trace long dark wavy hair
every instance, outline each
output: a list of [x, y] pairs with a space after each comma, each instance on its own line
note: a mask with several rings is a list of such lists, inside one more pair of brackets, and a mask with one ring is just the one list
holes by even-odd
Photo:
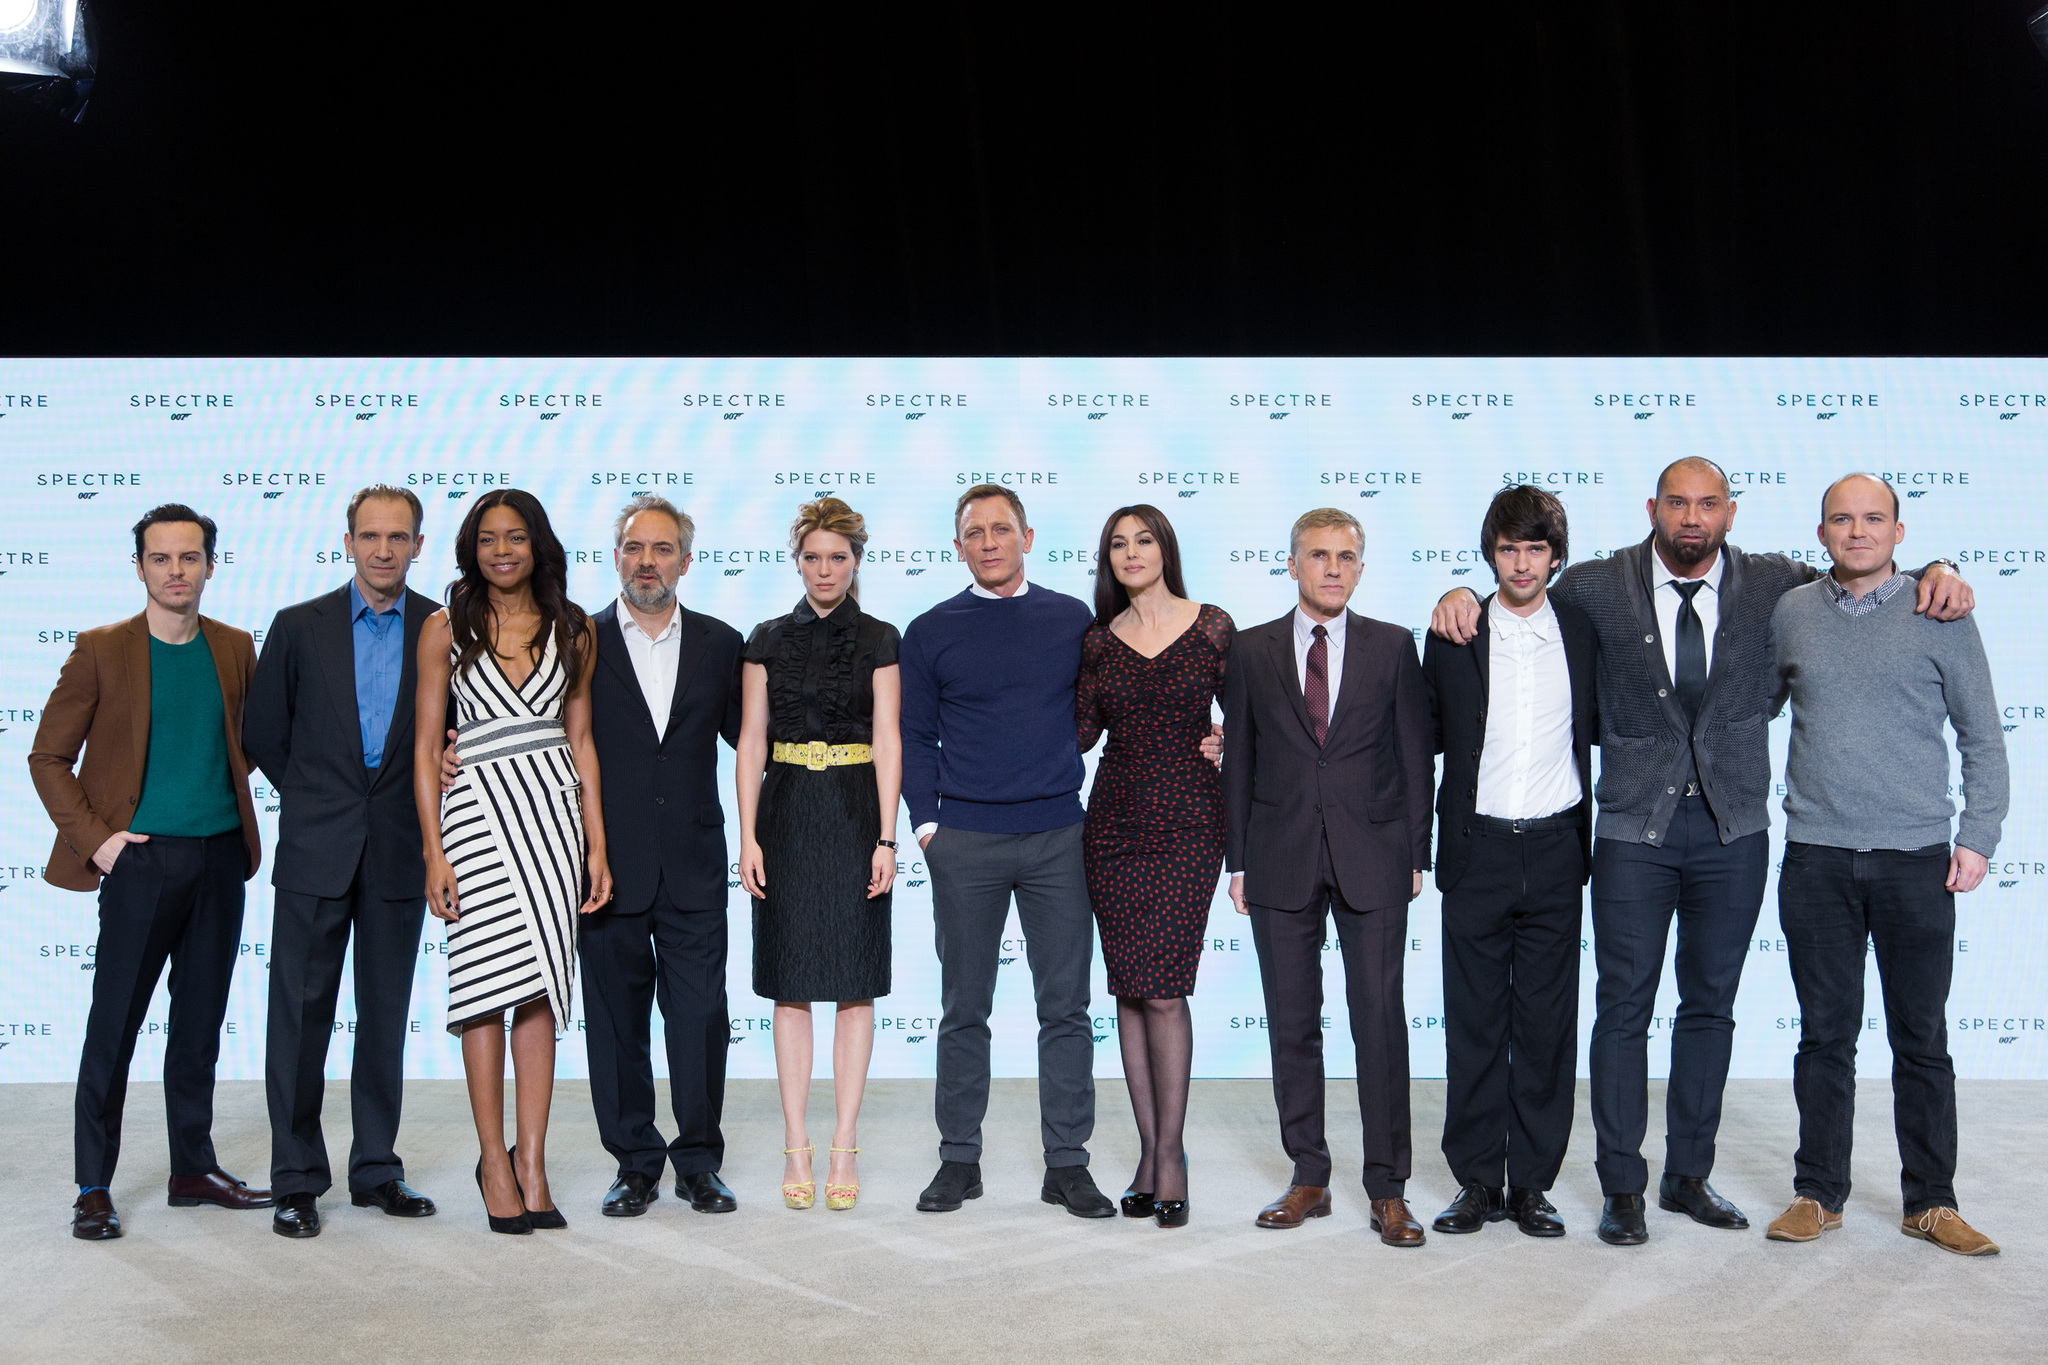
[[499, 489], [486, 494], [471, 505], [458, 532], [454, 549], [460, 576], [449, 583], [445, 594], [452, 637], [458, 652], [456, 673], [465, 673], [486, 651], [495, 651], [494, 626], [487, 581], [480, 568], [477, 547], [482, 516], [501, 505], [515, 512], [525, 523], [534, 562], [531, 585], [541, 624], [525, 646], [536, 663], [543, 654], [547, 635], [553, 634], [558, 655], [572, 679], [580, 677], [588, 615], [566, 595], [566, 555], [539, 500], [522, 489]]
[[1129, 606], [1129, 594], [1110, 565], [1111, 539], [1116, 526], [1125, 517], [1135, 517], [1153, 536], [1162, 553], [1162, 574], [1166, 587], [1177, 597], [1186, 598], [1177, 538], [1169, 520], [1158, 508], [1148, 504], [1139, 504], [1119, 508], [1110, 514], [1102, 529], [1096, 560], [1095, 623], [1107, 628], [1112, 620]]

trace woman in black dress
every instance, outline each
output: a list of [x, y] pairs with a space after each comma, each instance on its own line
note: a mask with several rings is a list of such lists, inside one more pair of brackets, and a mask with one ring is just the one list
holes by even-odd
[[1113, 512], [1102, 531], [1097, 561], [1096, 620], [1084, 638], [1077, 692], [1078, 741], [1084, 753], [1109, 734], [1087, 805], [1084, 844], [1088, 890], [1098, 922], [1110, 993], [1118, 997], [1118, 1029], [1126, 1080], [1141, 1137], [1140, 1163], [1121, 1207], [1127, 1217], [1154, 1216], [1162, 1227], [1183, 1226], [1188, 1216], [1183, 1129], [1191, 1076], [1192, 1028], [1188, 1004], [1224, 856], [1225, 820], [1220, 775], [1200, 747], [1211, 732], [1213, 703], [1221, 694], [1234, 624], [1221, 609], [1187, 600], [1173, 527], [1157, 508], [1139, 504]]
[[744, 649], [743, 715], [737, 762], [741, 881], [757, 901], [754, 912], [754, 990], [774, 1002], [773, 1037], [786, 1129], [784, 1199], [790, 1208], [811, 1208], [816, 1189], [805, 1119], [813, 1057], [811, 1001], [837, 1002], [833, 1051], [836, 1118], [826, 1190], [828, 1209], [851, 1209], [858, 1195], [856, 1126], [873, 1044], [873, 1000], [891, 990], [890, 893], [896, 866], [895, 822], [901, 783], [899, 632], [862, 612], [857, 601], [857, 570], [867, 537], [863, 518], [837, 497], [803, 504], [791, 529], [790, 544], [806, 594], [790, 614], [758, 625]]

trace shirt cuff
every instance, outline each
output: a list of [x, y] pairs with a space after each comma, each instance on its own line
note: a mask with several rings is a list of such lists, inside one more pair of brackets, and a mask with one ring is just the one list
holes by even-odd
[[913, 830], [913, 838], [921, 843], [926, 837], [935, 832], [938, 827], [938, 823], [934, 821], [916, 826]]

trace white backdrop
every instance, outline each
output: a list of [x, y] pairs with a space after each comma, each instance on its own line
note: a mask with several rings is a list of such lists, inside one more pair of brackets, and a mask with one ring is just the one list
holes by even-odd
[[[412, 487], [427, 503], [426, 552], [413, 583], [434, 596], [453, 574], [451, 541], [466, 499], [491, 486], [522, 486], [542, 497], [571, 555], [571, 591], [593, 609], [615, 591], [608, 526], [627, 496], [655, 490], [690, 510], [700, 529], [684, 600], [745, 630], [797, 600], [784, 535], [797, 502], [830, 491], [868, 515], [864, 607], [900, 626], [968, 581], [951, 554], [951, 505], [962, 488], [986, 480], [1017, 489], [1037, 531], [1031, 580], [1087, 599], [1100, 522], [1114, 506], [1146, 500], [1165, 508], [1179, 530], [1190, 592], [1251, 625], [1291, 609], [1285, 541], [1294, 516], [1319, 504], [1351, 508], [1367, 527], [1366, 575], [1353, 607], [1421, 633], [1434, 600], [1451, 585], [1489, 586], [1475, 543], [1486, 501], [1503, 484], [1536, 482], [1565, 500], [1579, 558], [1640, 540], [1655, 471], [1678, 456], [1703, 453], [1727, 467], [1739, 500], [1733, 542], [1825, 562], [1814, 536], [1820, 490], [1840, 472], [1869, 468], [1900, 487], [1908, 532], [1901, 563], [1956, 558], [1973, 584], [2013, 752], [2014, 806], [1990, 880], [1960, 902], [1950, 1038], [1962, 1076], [2048, 1077], [2048, 980], [2036, 888], [2048, 875], [2043, 776], [2030, 751], [2048, 729], [2048, 660], [2033, 629], [2048, 553], [2038, 515], [2048, 437], [2048, 362], [1981, 360], [464, 360], [0, 361], [0, 483], [10, 529], [0, 550], [0, 723], [7, 865], [0, 867], [0, 1080], [65, 1080], [74, 1074], [92, 978], [95, 901], [40, 880], [52, 835], [24, 766], [42, 705], [77, 631], [139, 611], [129, 526], [150, 505], [184, 500], [220, 522], [220, 567], [205, 596], [206, 613], [262, 635], [276, 609], [347, 581], [340, 540], [348, 494], [372, 480]], [[907, 836], [896, 897], [895, 993], [877, 1004], [876, 1076], [930, 1076], [939, 1003], [925, 870]], [[1261, 992], [1246, 924], [1218, 896], [1194, 1006], [1198, 1076], [1267, 1075]], [[1738, 999], [1734, 1075], [1788, 1077], [1798, 1023], [1770, 892]], [[270, 900], [267, 865], [251, 889], [220, 1075], [260, 1078]], [[1411, 907], [1407, 991], [1415, 1075], [1443, 1074], [1438, 907], [1433, 887]], [[751, 994], [748, 899], [732, 881], [731, 1074], [772, 1076], [767, 1003]], [[408, 1075], [460, 1076], [458, 1047], [442, 1031], [445, 982], [440, 925], [429, 920], [415, 978]], [[1035, 1020], [1014, 918], [994, 1024], [997, 1074], [1033, 1073]], [[1329, 955], [1330, 1073], [1351, 1074], [1339, 965]], [[160, 990], [137, 1049], [136, 1079], [158, 1076], [167, 999]], [[1095, 976], [1099, 1075], [1119, 1074], [1113, 1004]], [[1889, 1067], [1873, 973], [1861, 1069], [1882, 1075]], [[1652, 1040], [1652, 1068], [1664, 1067], [1675, 994], [1668, 972]], [[353, 1005], [345, 983], [329, 1074], [345, 1076]], [[584, 1074], [580, 1017], [569, 1023], [560, 1072]], [[1591, 1028], [1593, 971], [1587, 938], [1580, 1030]], [[278, 795], [258, 787], [268, 855]]]

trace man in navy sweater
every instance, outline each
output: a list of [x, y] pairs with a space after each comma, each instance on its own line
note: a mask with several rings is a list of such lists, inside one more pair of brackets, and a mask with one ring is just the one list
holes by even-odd
[[1013, 894], [1024, 933], [1039, 1019], [1039, 1089], [1046, 1174], [1041, 1197], [1081, 1217], [1110, 1218], [1115, 1209], [1089, 1176], [1086, 1144], [1095, 1122], [1089, 977], [1094, 929], [1082, 862], [1082, 770], [1075, 725], [1075, 682], [1091, 610], [1077, 599], [1026, 583], [1022, 561], [1033, 540], [1020, 499], [1007, 488], [980, 484], [957, 501], [955, 550], [974, 576], [971, 587], [913, 620], [902, 642], [903, 793], [932, 877], [936, 942], [943, 975], [935, 1102], [942, 1165], [917, 1202], [920, 1211], [950, 1211], [981, 1195], [980, 1157], [990, 1078], [989, 1027], [1001, 939]]

